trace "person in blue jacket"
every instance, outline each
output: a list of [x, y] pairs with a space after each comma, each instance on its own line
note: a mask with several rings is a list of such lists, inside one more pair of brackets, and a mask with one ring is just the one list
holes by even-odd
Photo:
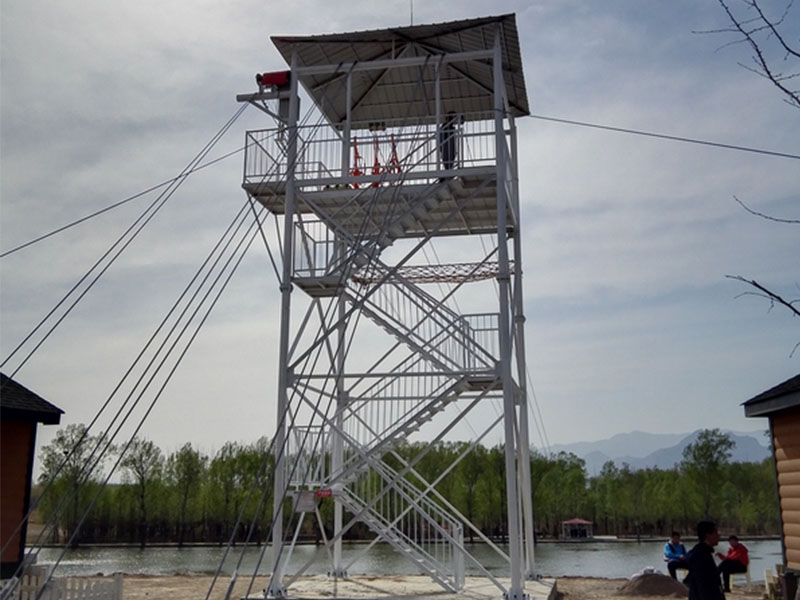
[[687, 553], [685, 546], [680, 542], [680, 532], [673, 531], [669, 541], [665, 544], [664, 549], [665, 560], [667, 561], [667, 568], [671, 577], [676, 580], [676, 570], [679, 568], [688, 570]]

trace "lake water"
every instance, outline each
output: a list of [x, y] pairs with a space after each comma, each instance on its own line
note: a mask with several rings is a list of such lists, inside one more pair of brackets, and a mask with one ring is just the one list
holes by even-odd
[[[541, 543], [536, 546], [535, 554], [538, 573], [544, 576], [585, 576], [609, 578], [628, 577], [649, 565], [666, 572], [662, 554], [664, 541], [590, 541], [577, 543]], [[66, 551], [57, 571], [59, 576], [122, 573], [161, 575], [214, 573], [224, 552], [221, 547], [151, 548], [112, 548], [89, 547]], [[350, 568], [350, 574], [413, 574], [417, 572], [412, 564], [386, 544], [376, 544]], [[765, 568], [774, 569], [776, 563], [782, 562], [780, 540], [742, 540], [750, 551], [752, 579], [762, 581]], [[468, 550], [494, 574], [507, 575], [507, 567], [499, 556], [484, 544], [467, 544]], [[291, 558], [288, 573], [298, 569], [315, 553], [316, 546], [297, 546]], [[247, 548], [240, 572], [251, 573], [257, 563], [261, 548]], [[61, 552], [59, 548], [44, 548], [39, 555], [39, 564], [54, 564]], [[348, 563], [367, 547], [362, 544], [344, 544], [344, 562]], [[326, 573], [329, 567], [322, 549], [316, 562], [306, 573], [312, 574]], [[223, 568], [226, 573], [232, 572], [241, 549], [233, 548]], [[269, 573], [269, 552], [259, 569], [260, 573]], [[468, 560], [466, 564], [468, 574], [477, 572]], [[728, 548], [724, 542], [717, 547], [724, 553]]]

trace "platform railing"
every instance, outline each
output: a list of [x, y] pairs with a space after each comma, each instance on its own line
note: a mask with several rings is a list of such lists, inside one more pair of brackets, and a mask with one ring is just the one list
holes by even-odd
[[323, 486], [329, 475], [330, 464], [329, 460], [332, 434], [330, 430], [320, 425], [294, 425], [288, 429], [286, 455], [288, 460], [284, 461], [286, 472], [286, 479], [291, 486], [302, 487], [310, 486], [315, 487]]
[[[346, 180], [349, 187], [362, 187], [397, 184], [397, 180], [425, 178], [429, 174], [443, 170], [439, 149], [440, 138], [445, 132], [432, 124], [404, 126], [387, 122], [380, 131], [354, 131], [349, 140], [343, 140], [341, 133], [330, 127], [317, 125], [299, 127], [298, 157], [294, 175], [298, 181], [319, 190], [335, 188], [337, 180]], [[285, 148], [287, 135], [285, 130], [273, 129], [247, 131], [246, 138], [244, 184], [277, 183], [285, 181], [288, 166]], [[465, 120], [455, 127], [456, 150], [452, 169], [493, 166], [496, 159], [495, 124], [493, 120]], [[384, 174], [393, 175], [384, 184], [369, 180], [359, 184], [359, 177]], [[342, 159], [343, 151], [347, 152], [347, 164]]]
[[295, 246], [293, 256], [293, 277], [298, 278], [315, 278], [329, 276], [338, 271], [341, 266], [341, 261], [337, 261], [335, 234], [319, 220], [311, 222], [299, 222], [295, 224]]

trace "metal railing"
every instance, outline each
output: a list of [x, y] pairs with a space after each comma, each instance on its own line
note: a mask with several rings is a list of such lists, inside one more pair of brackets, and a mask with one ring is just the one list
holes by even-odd
[[[494, 166], [496, 158], [495, 124], [493, 120], [468, 120], [456, 126], [453, 134], [430, 124], [412, 126], [388, 123], [384, 124], [385, 129], [369, 133], [355, 132], [350, 139], [344, 140], [339, 132], [329, 127], [316, 125], [298, 127], [298, 152], [295, 173], [296, 180], [312, 185], [316, 181], [320, 181], [319, 190], [337, 186], [336, 180], [345, 179], [354, 187], [366, 187], [392, 184], [396, 181], [382, 183], [369, 181], [359, 184], [358, 177], [369, 175], [396, 174], [402, 179], [418, 179], [445, 168], [441, 160], [439, 147], [444, 141], [443, 136], [453, 135], [455, 140], [455, 154], [452, 158], [452, 168]], [[287, 129], [250, 130], [246, 134], [244, 184], [281, 183], [285, 181], [289, 166], [286, 157]], [[346, 162], [342, 157], [346, 151]]]
[[355, 514], [384, 540], [388, 542], [401, 552], [407, 553], [417, 566], [454, 591], [461, 589], [464, 583], [463, 526], [406, 479], [402, 477], [386, 463], [380, 462], [348, 484], [342, 491], [340, 498], [351, 512]]
[[369, 451], [378, 445], [382, 446], [380, 454], [385, 454], [399, 442], [404, 441], [412, 431], [419, 429], [435, 415], [457, 399], [465, 386], [457, 380], [439, 375], [410, 374], [383, 378], [386, 386], [352, 398], [346, 410], [343, 428], [351, 444], [345, 449], [346, 463], [360, 460], [360, 454], [353, 448], [357, 447]]
[[320, 221], [295, 223], [295, 228], [293, 262], [293, 277], [298, 278], [315, 278], [333, 275], [342, 264], [336, 261], [336, 242], [334, 233]]
[[[485, 320], [481, 321], [482, 332], [479, 339], [472, 333], [470, 320], [452, 311], [435, 299], [427, 296], [416, 285], [385, 282], [364, 300], [363, 309], [364, 313], [421, 353], [447, 370], [458, 371], [488, 370], [494, 367], [498, 354], [489, 352], [483, 345], [483, 340], [490, 340]], [[484, 319], [485, 315], [474, 317]]]
[[287, 434], [286, 457], [285, 465], [287, 480], [291, 486], [302, 487], [308, 486], [315, 487], [323, 486], [329, 474], [331, 438], [333, 434], [331, 430], [318, 425], [310, 425], [306, 426], [296, 425], [288, 430]]

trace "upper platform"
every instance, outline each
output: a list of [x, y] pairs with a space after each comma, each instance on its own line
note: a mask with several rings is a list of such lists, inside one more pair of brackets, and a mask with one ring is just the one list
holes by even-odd
[[[471, 235], [515, 230], [519, 227], [515, 118], [529, 113], [514, 14], [441, 23], [358, 32], [271, 38], [292, 69], [274, 73], [258, 76], [259, 93], [236, 97], [259, 107], [275, 119], [276, 128], [247, 132], [243, 189], [275, 214], [283, 214], [290, 195], [292, 215], [314, 215], [332, 230], [353, 239], [365, 237], [389, 243], [396, 238], [435, 235]], [[314, 105], [301, 118], [299, 85], [310, 95]], [[267, 104], [277, 99], [277, 109]]]
[[[508, 14], [451, 22], [355, 32], [305, 36], [275, 36], [270, 38], [290, 66], [294, 54], [297, 62], [293, 71], [333, 128], [342, 129], [347, 119], [349, 96], [350, 128], [365, 129], [385, 121], [408, 120], [420, 123], [435, 123], [438, 116], [452, 112], [478, 119], [490, 118], [494, 107], [493, 67], [491, 59], [496, 35], [500, 36], [507, 115], [517, 117], [530, 114], [523, 73], [515, 16]], [[422, 90], [434, 90], [437, 77], [440, 97], [438, 110], [433, 108], [434, 98]], [[345, 93], [349, 73], [352, 81], [350, 93]]]

